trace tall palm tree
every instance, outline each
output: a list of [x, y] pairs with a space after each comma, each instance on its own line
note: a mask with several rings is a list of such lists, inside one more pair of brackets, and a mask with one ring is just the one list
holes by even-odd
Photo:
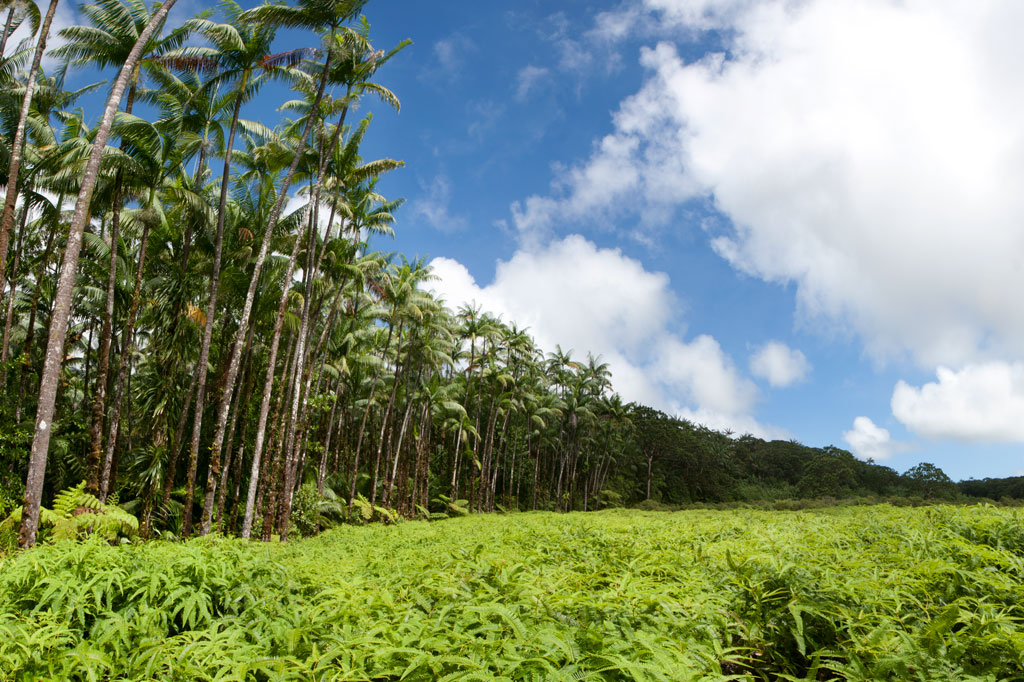
[[[64, 62], [64, 67], [91, 67], [100, 70], [123, 65], [153, 15], [143, 0], [97, 0], [80, 7], [80, 11], [90, 23], [63, 28], [58, 35], [67, 42], [53, 51], [53, 55]], [[100, 486], [101, 453], [103, 449], [104, 418], [107, 407], [107, 390], [117, 274], [117, 244], [120, 234], [120, 219], [123, 197], [123, 175], [118, 171], [113, 188], [110, 240], [111, 244], [105, 311], [100, 337], [99, 358], [92, 404], [92, 415], [86, 477], [88, 490], [104, 499], [107, 491]], [[129, 76], [124, 112], [131, 115], [137, 97], [143, 65], [153, 65], [161, 55], [180, 46], [190, 33], [189, 28], [184, 26], [175, 29], [165, 36], [152, 35], [143, 48], [142, 54]]]
[[[150, 189], [142, 207], [132, 216], [135, 222], [142, 224], [142, 233], [139, 240], [137, 264], [128, 316], [122, 333], [122, 354], [111, 411], [110, 428], [99, 491], [99, 499], [105, 502], [110, 491], [111, 471], [114, 460], [120, 424], [121, 409], [128, 374], [137, 342], [134, 332], [138, 314], [146, 252], [150, 231], [161, 219], [157, 201], [157, 189], [163, 184], [168, 167], [174, 168], [173, 143], [164, 144], [166, 139], [148, 122], [125, 114], [121, 116], [121, 131], [116, 121], [114, 128], [140, 158], [145, 171], [140, 179]], [[170, 154], [170, 163], [165, 163], [165, 158]]]
[[136, 41], [111, 90], [92, 148], [72, 218], [55, 300], [43, 370], [33, 438], [26, 481], [26, 493], [19, 539], [20, 546], [27, 547], [35, 544], [57, 390], [64, 345], [71, 308], [71, 301], [84, 229], [89, 216], [92, 197], [98, 178], [101, 158], [116, 114], [132, 73], [149, 39], [162, 25], [176, 0], [164, 0]]
[[8, 40], [15, 30], [26, 21], [29, 21], [30, 36], [34, 36], [38, 30], [40, 21], [40, 14], [38, 6], [31, 0], [3, 0], [0, 4], [0, 11], [7, 10], [7, 16], [0, 37], [0, 59], [4, 56]]
[[0, 218], [0, 292], [5, 287], [7, 253], [15, 217], [15, 208], [18, 192], [18, 179], [22, 158], [27, 121], [38, 74], [52, 21], [58, 5], [58, 0], [51, 0], [39, 31], [37, 42], [27, 80], [27, 86], [23, 97], [18, 124], [11, 150], [7, 188], [3, 212]]
[[[221, 264], [233, 149], [242, 105], [256, 94], [266, 75], [275, 71], [278, 67], [297, 63], [304, 53], [302, 49], [273, 54], [270, 50], [277, 27], [267, 24], [254, 24], [241, 21], [242, 9], [235, 0], [223, 0], [220, 7], [229, 23], [218, 24], [203, 17], [191, 20], [185, 24], [208, 39], [212, 45], [180, 48], [166, 55], [167, 62], [182, 69], [216, 71], [208, 86], [232, 84], [231, 99], [233, 109], [227, 141], [224, 149], [222, 178], [218, 203], [213, 263], [210, 279], [204, 334], [196, 367], [198, 378], [190, 450], [183, 533], [189, 535], [192, 529], [192, 510], [205, 396], [207, 370], [220, 282]], [[233, 386], [225, 392], [229, 402]]]
[[241, 357], [242, 340], [249, 321], [258, 281], [268, 250], [270, 240], [281, 214], [287, 194], [287, 190], [302, 158], [311, 133], [314, 129], [319, 117], [319, 109], [331, 71], [334, 54], [334, 36], [337, 30], [356, 15], [367, 0], [300, 0], [297, 6], [265, 5], [246, 12], [241, 18], [265, 27], [301, 27], [323, 32], [327, 37], [327, 54], [320, 72], [319, 82], [309, 117], [299, 139], [291, 165], [284, 179], [255, 262], [251, 281], [242, 310], [238, 332], [233, 343], [224, 392], [218, 411], [218, 418], [211, 450], [211, 463], [204, 505], [203, 533], [209, 531], [215, 487], [220, 464], [220, 452], [223, 442], [230, 405], [230, 395], [234, 388]]

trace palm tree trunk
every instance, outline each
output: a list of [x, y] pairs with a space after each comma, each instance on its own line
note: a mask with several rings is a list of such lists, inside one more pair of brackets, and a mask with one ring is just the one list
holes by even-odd
[[58, 226], [54, 225], [47, 236], [47, 242], [36, 279], [30, 310], [27, 332], [23, 347], [26, 358], [19, 368], [18, 395], [15, 413], [15, 422], [20, 424], [26, 385], [25, 368], [31, 365], [32, 347], [34, 339], [35, 324], [42, 287], [48, 265], [53, 248]]
[[382, 417], [381, 428], [374, 468], [371, 491], [371, 504], [376, 504], [377, 494], [377, 486], [379, 474], [379, 470], [385, 443], [385, 437], [396, 398], [400, 379], [400, 375], [401, 369], [399, 363], [401, 355], [402, 344], [401, 340], [402, 332], [401, 324], [399, 330], [399, 336], [398, 349], [396, 353], [396, 360], [395, 375], [393, 379], [393, 388], [386, 408]]
[[[279, 423], [283, 408], [286, 393], [282, 391], [278, 395], [274, 408], [274, 415], [271, 421], [273, 427], [270, 436], [269, 445], [266, 449], [267, 456], [262, 458], [262, 462], [259, 474], [257, 491], [254, 508], [263, 516], [267, 505], [265, 501], [268, 490], [275, 487], [272, 478], [273, 466], [277, 463], [274, 454], [274, 439], [279, 428]], [[291, 352], [294, 345], [294, 335], [291, 335], [289, 345], [284, 355], [285, 360], [281, 375], [281, 386], [287, 382], [291, 359]], [[247, 501], [247, 510], [250, 505]]]
[[247, 495], [246, 507], [241, 534], [242, 538], [249, 539], [254, 514], [261, 459], [263, 455], [268, 417], [276, 370], [277, 357], [287, 305], [288, 294], [293, 273], [295, 261], [301, 240], [296, 238], [282, 285], [282, 295], [280, 300], [271, 341], [268, 363], [255, 438], [252, 466]]
[[280, 529], [281, 541], [286, 541], [294, 487], [298, 464], [297, 450], [295, 441], [299, 417], [299, 407], [308, 386], [304, 379], [304, 374], [307, 338], [309, 334], [309, 313], [312, 296], [311, 287], [316, 274], [311, 270], [314, 246], [313, 233], [315, 210], [315, 204], [310, 212], [310, 228], [307, 235], [306, 284], [300, 327], [296, 342], [294, 382], [288, 429], [285, 436], [284, 453], [284, 482], [282, 488], [283, 496], [279, 502], [278, 523]]
[[[285, 374], [282, 378], [282, 384], [287, 387], [278, 405], [276, 423], [274, 428], [271, 447], [272, 459], [270, 474], [267, 480], [268, 491], [270, 495], [269, 501], [265, 502], [264, 513], [263, 541], [269, 541], [274, 530], [281, 489], [283, 485], [283, 474], [281, 470], [284, 454], [283, 449], [284, 433], [287, 426], [286, 422], [288, 413], [284, 408], [290, 401], [293, 383], [294, 367], [290, 365], [293, 358], [289, 357]], [[296, 341], [293, 336], [292, 343], [293, 348]]]
[[[223, 516], [227, 495], [227, 477], [232, 457], [232, 448], [234, 433], [237, 423], [241, 418], [241, 441], [237, 457], [240, 459], [244, 453], [244, 444], [246, 420], [249, 412], [246, 408], [240, 419], [238, 413], [240, 406], [245, 402], [251, 390], [252, 378], [252, 352], [251, 347], [255, 325], [251, 325], [246, 344], [245, 359], [242, 370], [242, 381], [239, 385], [240, 392], [236, 397], [232, 411], [231, 422], [226, 441], [227, 445], [224, 464], [218, 490], [215, 520], [221, 524], [222, 533], [224, 529]], [[240, 467], [236, 465], [235, 470], [240, 471]]]
[[2, 344], [0, 351], [0, 364], [4, 364], [0, 376], [0, 387], [6, 391], [7, 379], [7, 369], [6, 364], [9, 354], [10, 333], [12, 325], [17, 289], [17, 279], [19, 272], [24, 239], [24, 233], [27, 221], [27, 204], [22, 212], [15, 254], [11, 272], [11, 284], [5, 320]]
[[106, 393], [108, 378], [116, 283], [116, 274], [119, 228], [119, 216], [114, 215], [111, 222], [110, 259], [105, 309], [101, 331], [96, 383], [92, 404], [92, 419], [90, 431], [91, 446], [87, 457], [86, 476], [86, 490], [99, 497], [101, 492], [100, 481], [100, 466], [103, 443], [104, 418], [106, 407]]
[[15, 8], [11, 7], [8, 11], [7, 17], [3, 31], [2, 36], [0, 36], [0, 59], [2, 59], [6, 49], [6, 45], [11, 34], [15, 13]]
[[[379, 378], [391, 343], [393, 327], [389, 325], [389, 329], [382, 353], [382, 365], [376, 371], [371, 386], [366, 406], [362, 416], [355, 449], [347, 511], [350, 517], [355, 493], [356, 481], [364, 433]], [[353, 391], [353, 406], [354, 404], [356, 391]]]
[[124, 345], [112, 410], [110, 430], [104, 462], [99, 499], [104, 502], [111, 491], [110, 486], [112, 464], [120, 425], [120, 417], [126, 382], [131, 365], [135, 347], [134, 331], [139, 307], [146, 251], [150, 229], [150, 222], [146, 221], [140, 241], [139, 258], [135, 277], [132, 300], [126, 327], [123, 333]]
[[112, 124], [131, 75], [149, 39], [164, 20], [177, 0], [165, 0], [138, 38], [111, 91], [86, 167], [71, 223], [51, 319], [51, 325], [41, 381], [33, 441], [31, 447], [19, 544], [23, 547], [32, 546], [36, 540], [48, 452], [66, 335], [70, 314], [72, 296], [84, 231], [90, 211], [92, 195], [98, 180], [102, 152], [108, 140]]
[[[100, 474], [100, 455], [103, 448], [103, 435], [109, 367], [111, 338], [113, 333], [113, 323], [115, 296], [117, 277], [117, 261], [121, 206], [122, 175], [119, 170], [115, 177], [113, 194], [114, 198], [111, 215], [110, 257], [106, 303], [100, 342], [100, 355], [97, 374], [97, 385], [92, 404], [92, 421], [90, 431], [90, 448], [87, 455], [86, 489], [98, 497], [105, 498], [105, 483], [101, 486], [99, 482]], [[131, 113], [136, 95], [134, 77], [127, 94], [125, 113]], [[121, 149], [126, 145], [122, 142]]]
[[19, 119], [11, 149], [11, 155], [8, 173], [7, 189], [3, 213], [0, 219], [0, 291], [4, 287], [6, 274], [5, 270], [10, 237], [15, 217], [15, 208], [18, 192], [18, 176], [22, 159], [27, 123], [42, 57], [45, 51], [49, 31], [59, 0], [51, 0], [41, 26], [22, 102]]
[[[222, 180], [219, 200], [215, 249], [203, 339], [196, 370], [199, 374], [187, 479], [183, 531], [185, 538], [191, 534], [194, 493], [203, 413], [205, 406], [205, 393], [209, 356], [218, 295], [223, 244], [223, 236], [226, 220], [227, 194], [230, 182], [231, 160], [242, 100], [241, 87], [236, 93], [229, 135], [225, 150]], [[219, 473], [219, 446], [216, 452], [212, 452], [208, 476], [207, 497], [210, 501], [209, 508], [212, 515], [213, 488]], [[206, 505], [204, 499], [203, 531], [208, 533], [209, 525], [206, 519]], [[229, 404], [233, 387], [223, 392]], [[244, 334], [247, 326], [247, 320], [239, 328], [239, 333]]]
[[327, 428], [323, 450], [318, 468], [317, 485], [318, 494], [323, 495], [324, 483], [326, 475], [327, 462], [335, 424], [335, 417], [343, 392], [344, 384], [340, 375], [337, 382], [336, 396], [329, 414], [327, 424]]
[[[254, 270], [247, 293], [239, 323], [239, 331], [232, 348], [231, 356], [223, 394], [230, 397], [236, 382], [241, 352], [241, 340], [243, 331], [248, 325], [262, 268], [269, 249], [269, 245], [276, 227], [287, 196], [287, 191], [304, 152], [318, 112], [328, 78], [333, 52], [328, 50], [317, 94], [310, 114], [288, 171], [283, 181], [276, 201], [273, 207], [263, 239], [254, 266]], [[210, 497], [210, 487], [215, 478], [215, 473], [219, 470], [220, 456], [226, 425], [228, 407], [222, 399], [218, 412], [218, 418], [211, 453], [210, 477], [207, 487], [207, 496]], [[208, 531], [207, 513], [204, 504], [204, 516], [203, 527]], [[223, 198], [226, 186], [222, 191]]]

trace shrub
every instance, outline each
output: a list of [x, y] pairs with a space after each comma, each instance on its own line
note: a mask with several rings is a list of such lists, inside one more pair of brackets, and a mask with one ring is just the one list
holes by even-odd
[[318, 532], [321, 521], [320, 506], [322, 498], [318, 491], [315, 483], [304, 483], [293, 497], [290, 521], [291, 528], [306, 537], [311, 536]]

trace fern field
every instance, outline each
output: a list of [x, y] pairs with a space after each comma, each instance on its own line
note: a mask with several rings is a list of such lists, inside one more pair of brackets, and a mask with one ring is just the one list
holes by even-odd
[[476, 515], [437, 522], [338, 528], [313, 539], [286, 544], [257, 544], [211, 536], [180, 543], [159, 542], [115, 547], [100, 540], [42, 546], [0, 562], [0, 680], [22, 680], [991, 680], [1024, 679], [1024, 529], [1020, 512], [982, 507], [910, 509], [874, 507], [805, 512], [717, 512]]

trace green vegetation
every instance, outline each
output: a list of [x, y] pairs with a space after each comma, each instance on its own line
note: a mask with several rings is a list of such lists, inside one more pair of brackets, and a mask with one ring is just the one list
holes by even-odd
[[[62, 28], [54, 75], [41, 67], [57, 0], [43, 13], [31, 2], [0, 2], [5, 25], [0, 46], [0, 179], [7, 190], [0, 231], [0, 668], [1, 680], [684, 680], [968, 680], [1021, 679], [1024, 533], [1019, 512], [986, 508], [836, 508], [799, 514], [745, 511], [654, 514], [608, 508], [755, 504], [784, 509], [850, 500], [963, 501], [965, 496], [1021, 497], [1019, 480], [954, 483], [930, 463], [901, 474], [838, 449], [724, 434], [620, 399], [601, 358], [540, 350], [524, 330], [472, 305], [453, 310], [425, 287], [432, 275], [424, 263], [374, 249], [395, 230], [402, 201], [381, 196], [378, 179], [403, 165], [395, 158], [363, 159], [359, 146], [372, 133], [366, 98], [398, 110], [399, 98], [377, 79], [408, 41], [381, 50], [372, 41], [365, 0], [298, 0], [244, 10], [234, 1], [164, 27], [175, 1], [97, 0], [80, 8], [87, 25]], [[274, 79], [294, 91], [274, 127], [246, 118], [261, 87]], [[64, 77], [77, 69], [94, 69], [111, 81], [69, 90]], [[109, 92], [104, 110], [86, 115], [78, 100], [92, 91]], [[6, 45], [16, 26], [32, 27], [36, 47]], [[300, 197], [301, 209], [285, 214], [288, 197]], [[289, 29], [287, 51], [276, 40], [279, 29]]]
[[408, 522], [394, 526], [344, 527], [298, 543], [250, 544], [213, 535], [181, 544], [161, 542], [115, 547], [98, 540], [39, 547], [0, 563], [0, 680], [261, 680], [535, 680], [1000, 680], [1023, 679], [1024, 519], [1018, 510], [953, 507], [910, 509], [875, 506], [808, 512], [717, 512], [476, 515], [434, 523]]
[[[506, 510], [591, 510], [610, 506], [769, 503], [795, 499], [957, 499], [961, 493], [942, 472], [924, 463], [904, 476], [836, 449], [729, 436], [620, 399], [606, 363], [582, 350], [543, 352], [524, 329], [471, 305], [454, 311], [425, 287], [432, 276], [425, 263], [375, 249], [400, 226], [402, 201], [381, 195], [379, 179], [404, 165], [396, 158], [363, 159], [360, 145], [373, 132], [370, 102], [392, 116], [400, 98], [384, 84], [390, 62], [409, 42], [381, 48], [373, 42], [369, 16], [378, 9], [364, 0], [300, 0], [245, 9], [232, 0], [192, 18], [177, 15], [173, 0], [155, 6], [140, 0], [95, 0], [80, 7], [84, 25], [62, 28], [51, 57], [61, 68], [47, 75], [41, 61], [56, 0], [43, 13], [31, 2], [3, 3], [6, 30], [0, 40], [0, 179], [9, 190], [0, 223], [0, 518], [22, 519], [19, 543], [29, 547], [54, 524], [42, 517], [60, 492], [79, 485], [103, 505], [117, 498], [138, 522], [139, 536], [225, 534], [285, 539], [351, 518], [386, 520]], [[293, 89], [275, 125], [251, 119], [262, 86], [273, 80]], [[104, 82], [71, 89], [66, 79], [87, 69], [115, 83], [102, 114], [79, 107], [88, 93], [107, 91]], [[19, 23], [35, 31], [36, 49], [3, 42]], [[1020, 486], [991, 485], [966, 495], [1021, 496]], [[288, 196], [305, 205], [286, 215]]]

